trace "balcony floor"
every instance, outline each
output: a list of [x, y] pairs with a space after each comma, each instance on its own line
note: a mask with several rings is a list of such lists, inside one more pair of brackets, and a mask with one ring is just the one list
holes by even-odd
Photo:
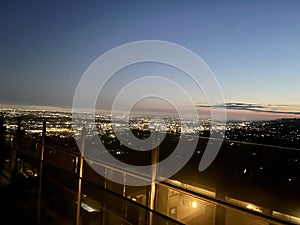
[[[30, 193], [24, 192], [22, 189], [22, 185], [16, 186], [18, 185], [12, 185], [6, 177], [2, 174], [0, 180], [0, 225], [13, 225], [28, 224], [35, 225], [39, 224], [48, 225], [57, 225], [49, 216], [42, 214], [40, 223], [37, 223], [36, 218], [36, 198], [31, 198]], [[10, 174], [5, 173], [6, 176]]]

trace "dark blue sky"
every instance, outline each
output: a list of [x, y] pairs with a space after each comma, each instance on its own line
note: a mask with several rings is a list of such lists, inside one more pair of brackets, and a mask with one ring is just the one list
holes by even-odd
[[28, 104], [62, 106], [71, 107], [75, 89], [80, 78], [89, 65], [98, 57], [107, 51], [121, 44], [138, 40], [151, 39], [169, 41], [185, 46], [199, 55], [209, 66], [213, 70], [223, 89], [224, 95], [227, 102], [246, 102], [266, 104], [282, 104], [295, 105], [300, 103], [300, 1], [295, 0], [287, 1], [161, 1], [154, 2], [128, 1], [18, 1], [9, 0], [0, 2], [0, 85], [0, 103], [15, 104]]

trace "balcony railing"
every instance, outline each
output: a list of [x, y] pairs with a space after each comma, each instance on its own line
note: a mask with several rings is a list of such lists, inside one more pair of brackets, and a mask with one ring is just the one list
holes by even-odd
[[32, 140], [17, 134], [4, 134], [5, 145], [10, 148], [10, 154], [3, 169], [2, 174], [13, 185], [17, 185], [19, 188], [29, 213], [38, 223], [43, 224], [45, 215], [52, 218], [58, 224], [100, 224], [136, 224], [140, 225], [169, 224], [186, 224], [190, 225], [207, 224], [271, 224], [300, 224], [300, 218], [274, 211], [267, 213], [262, 213], [265, 209], [250, 203], [226, 196], [222, 199], [216, 198], [218, 194], [216, 189], [199, 185], [195, 186], [183, 183], [177, 180], [167, 179], [163, 182], [139, 187], [118, 184], [106, 179], [94, 171], [89, 165], [93, 164], [110, 176], [119, 176], [125, 179], [148, 179], [141, 174], [122, 170], [102, 162], [96, 161], [91, 158], [84, 158], [80, 153], [67, 151], [63, 149], [49, 145], [45, 140], [46, 136], [46, 124], [44, 124], [44, 131], [40, 140]]

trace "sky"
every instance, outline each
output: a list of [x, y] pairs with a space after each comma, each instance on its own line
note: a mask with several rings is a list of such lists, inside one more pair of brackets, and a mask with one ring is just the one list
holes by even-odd
[[[3, 0], [0, 5], [0, 104], [40, 105], [38, 106], [72, 107], [74, 94], [79, 81], [86, 70], [98, 57], [113, 48], [126, 43], [143, 40], [159, 40], [171, 42], [184, 46], [200, 56], [213, 72], [222, 89], [229, 111], [235, 111], [234, 115], [264, 112], [275, 116], [298, 116], [300, 100], [300, 0], [280, 1], [153, 1], [149, 2], [139, 1], [63, 1]], [[126, 80], [135, 79], [133, 75], [126, 68], [122, 76], [116, 76], [107, 87], [107, 92], [104, 96], [104, 102], [116, 95]], [[201, 95], [191, 87], [190, 91], [193, 99], [201, 105], [203, 101]], [[181, 75], [174, 75], [174, 80], [180, 84], [188, 84], [187, 80], [181, 80]], [[163, 70], [169, 76], [173, 76], [172, 69]], [[158, 66], [148, 72], [156, 72], [162, 69]], [[243, 104], [243, 108], [231, 107], [236, 104]], [[253, 110], [253, 105], [258, 106], [260, 112]]]

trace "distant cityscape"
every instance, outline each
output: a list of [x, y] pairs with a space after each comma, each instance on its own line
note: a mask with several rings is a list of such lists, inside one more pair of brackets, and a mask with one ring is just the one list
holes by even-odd
[[[224, 140], [229, 140], [279, 146], [285, 147], [300, 148], [300, 119], [294, 118], [289, 119], [264, 120], [254, 121], [228, 121], [226, 125]], [[47, 126], [47, 136], [62, 139], [70, 139], [81, 132], [73, 132], [72, 119], [72, 112], [36, 110], [25, 109], [1, 108], [0, 112], [4, 117], [4, 122], [8, 132], [15, 132], [17, 129], [17, 120], [21, 117], [21, 127], [24, 129], [25, 135], [31, 138], [38, 138], [42, 133], [42, 122], [45, 118]], [[134, 116], [129, 119], [130, 129], [134, 130], [147, 131], [154, 130], [174, 134], [194, 135], [198, 134], [202, 137], [209, 137], [210, 132], [222, 132], [224, 129], [224, 124], [216, 125], [211, 129], [210, 119], [200, 119], [200, 122], [193, 119], [186, 121], [184, 126], [181, 126], [179, 119], [172, 117], [164, 117], [165, 124], [150, 124], [151, 117], [147, 116]], [[113, 136], [113, 129], [111, 123], [111, 116], [108, 114], [95, 114], [95, 120], [96, 126], [100, 135], [109, 134]], [[119, 117], [117, 126], [119, 130], [127, 132], [125, 124], [129, 120]]]

